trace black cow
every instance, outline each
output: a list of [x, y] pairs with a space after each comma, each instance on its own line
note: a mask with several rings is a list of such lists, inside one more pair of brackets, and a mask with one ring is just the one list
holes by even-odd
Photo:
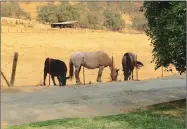
[[61, 86], [65, 86], [66, 84], [66, 79], [69, 79], [69, 77], [66, 77], [67, 69], [67, 68], [66, 64], [62, 61], [57, 59], [47, 58], [46, 59], [44, 65], [44, 80], [43, 84], [46, 85], [45, 82], [47, 74], [48, 73], [50, 77], [50, 74], [53, 81], [54, 85], [56, 85], [54, 78], [56, 76], [59, 82], [60, 87]]

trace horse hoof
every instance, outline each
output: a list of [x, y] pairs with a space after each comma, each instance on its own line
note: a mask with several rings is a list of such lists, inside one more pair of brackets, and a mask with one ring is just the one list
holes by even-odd
[[101, 80], [97, 80], [97, 82], [103, 82]]

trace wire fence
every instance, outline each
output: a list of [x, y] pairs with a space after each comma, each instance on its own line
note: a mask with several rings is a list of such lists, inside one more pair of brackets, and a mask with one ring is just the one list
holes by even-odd
[[[100, 30], [91, 29], [87, 28], [47, 28], [49, 27], [45, 28], [35, 28], [29, 27], [31, 28], [26, 27], [28, 28], [18, 27], [2, 27], [1, 32], [2, 33], [90, 33], [95, 32], [99, 33], [110, 32], [112, 31], [106, 29]], [[118, 33], [131, 34], [144, 34], [144, 33], [139, 31], [133, 30], [122, 30], [117, 32], [120, 32]]]
[[[39, 59], [39, 61], [35, 56], [34, 58], [25, 60], [26, 59], [22, 56], [24, 55], [19, 54], [18, 61], [18, 63], [15, 78], [15, 86], [31, 85], [32, 86], [39, 86], [43, 84], [43, 74], [44, 64], [45, 58], [48, 56], [44, 55], [43, 58], [43, 60]], [[7, 77], [5, 78], [7, 79], [3, 78], [5, 77], [1, 78], [2, 85], [7, 86], [7, 84], [6, 80], [10, 83], [11, 78], [12, 74], [13, 60], [14, 55], [10, 56], [3, 56], [2, 61], [3, 61], [1, 71], [2, 72], [1, 75]], [[79, 75], [82, 83], [89, 84], [96, 83], [96, 79], [98, 74], [98, 69], [91, 69], [82, 68]], [[110, 74], [110, 70], [109, 68], [105, 68], [103, 72], [102, 79], [103, 82], [109, 82], [111, 81]], [[141, 75], [138, 69], [137, 69], [135, 70], [134, 71], [134, 80], [140, 80], [139, 78]], [[124, 76], [123, 73], [124, 72], [119, 72], [118, 77], [118, 81], [123, 81]], [[164, 68], [160, 68], [160, 76], [158, 77], [163, 77], [165, 76]], [[75, 84], [75, 79], [74, 77], [73, 81], [68, 80], [67, 83], [68, 84]], [[46, 79], [46, 84], [49, 85], [48, 81], [49, 77], [48, 75]], [[69, 65], [69, 60], [65, 60], [64, 62]], [[69, 66], [67, 65], [68, 69], [69, 72]], [[67, 73], [67, 77], [68, 75], [70, 73]], [[51, 85], [53, 85], [53, 82], [51, 81], [52, 82]], [[57, 83], [57, 79], [55, 79], [56, 81]]]
[[7, 28], [2, 28], [1, 32], [4, 33], [73, 33], [73, 32], [77, 33], [81, 33], [94, 32], [108, 32], [108, 30], [98, 30], [90, 29], [74, 28], [60, 28], [62, 29], [58, 28], [27, 28], [11, 27], [5, 27]]

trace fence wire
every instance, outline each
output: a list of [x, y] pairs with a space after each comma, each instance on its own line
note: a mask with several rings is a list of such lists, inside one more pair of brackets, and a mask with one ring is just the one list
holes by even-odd
[[108, 30], [99, 30], [89, 29], [73, 28], [63, 28], [59, 29], [47, 28], [43, 29], [45, 28], [23, 28], [13, 27], [9, 28], [9, 27], [7, 28], [2, 28], [1, 32], [4, 33], [75, 33], [73, 32], [78, 33], [76, 32], [80, 33], [93, 32], [108, 32]]
[[[38, 85], [42, 85], [43, 81], [43, 76], [44, 62], [47, 57], [51, 57], [50, 58], [53, 56], [47, 56], [50, 55], [45, 49], [44, 55], [40, 55], [42, 56], [39, 58], [36, 56], [29, 56], [25, 57], [24, 55], [20, 54], [18, 54], [18, 63], [16, 71], [16, 75], [15, 86], [30, 85], [34, 85], [34, 86]], [[9, 56], [2, 55], [2, 66], [1, 70], [4, 74], [6, 77], [8, 81], [10, 81], [12, 70], [13, 56], [15, 55]], [[88, 69], [86, 68], [84, 69], [85, 73], [85, 83], [88, 84], [97, 83], [96, 80], [98, 73], [98, 69]], [[110, 76], [110, 70], [107, 66], [103, 71], [102, 78], [102, 82], [109, 82], [111, 81]], [[121, 68], [120, 71], [118, 75], [118, 81], [123, 81], [124, 76]], [[81, 81], [83, 84], [83, 68], [82, 68], [79, 75]], [[63, 60], [66, 64], [68, 69], [67, 76], [69, 75], [69, 60]], [[75, 77], [72, 81], [68, 80], [67, 83], [68, 84], [75, 84]], [[160, 68], [160, 76], [161, 78], [164, 74], [164, 77], [166, 72], [165, 73], [161, 74], [162, 70]], [[134, 78], [136, 81], [136, 70], [134, 70]], [[3, 85], [6, 85], [6, 83], [4, 79], [2, 82]], [[47, 76], [46, 81], [47, 86], [48, 84], [48, 77], [50, 76]], [[141, 78], [141, 72], [140, 74], [138, 69], [138, 74]], [[58, 85], [58, 82], [56, 78], [55, 81]], [[62, 59], [65, 57], [60, 57], [58, 58]], [[51, 81], [51, 85], [53, 85], [52, 79]]]

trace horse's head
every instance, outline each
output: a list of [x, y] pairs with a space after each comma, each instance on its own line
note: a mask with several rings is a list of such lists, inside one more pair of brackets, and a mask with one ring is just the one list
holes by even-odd
[[110, 74], [112, 81], [116, 81], [117, 79], [119, 69], [115, 68], [114, 68], [111, 73], [112, 74]]

